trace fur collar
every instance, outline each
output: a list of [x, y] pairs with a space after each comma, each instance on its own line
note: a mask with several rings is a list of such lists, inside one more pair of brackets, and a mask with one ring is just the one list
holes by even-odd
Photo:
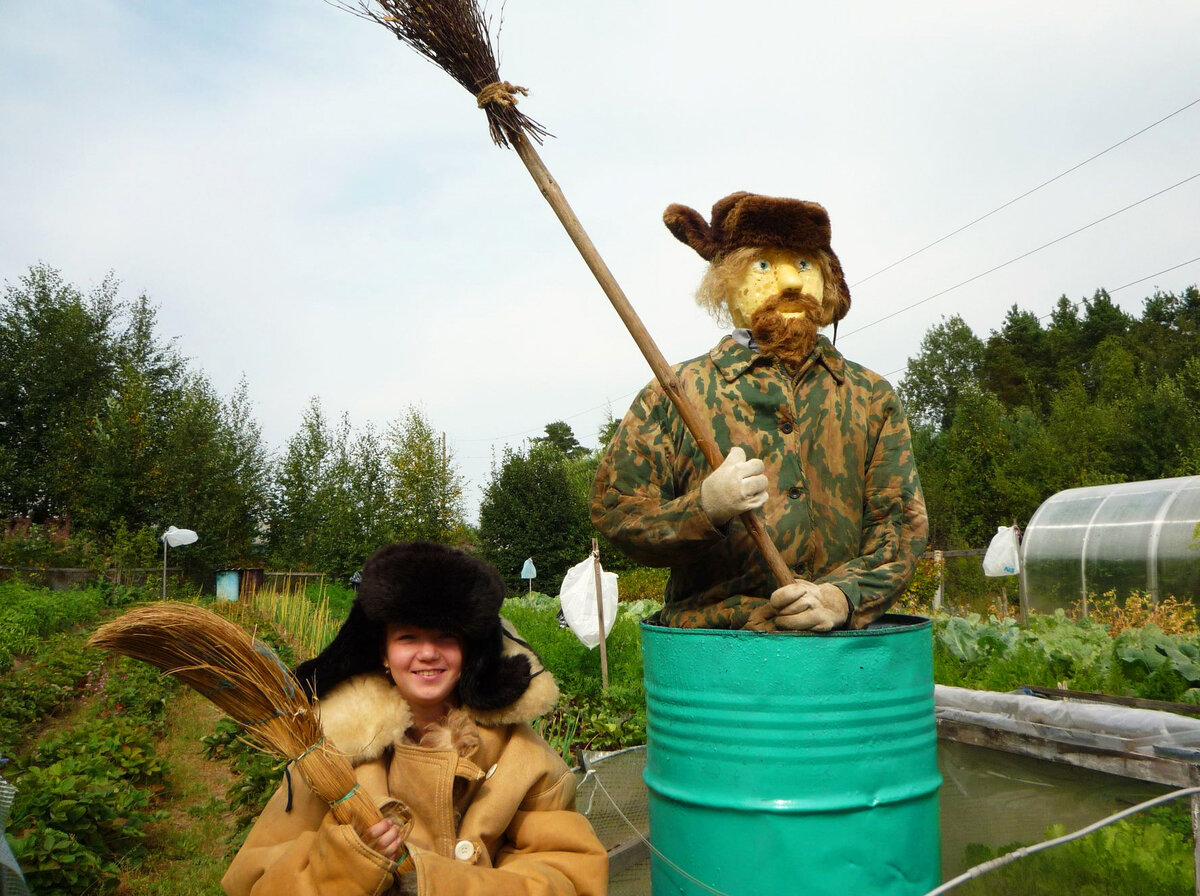
[[[393, 744], [406, 742], [406, 733], [413, 720], [410, 708], [396, 687], [383, 674], [371, 672], [352, 676], [331, 689], [318, 703], [322, 726], [326, 737], [356, 765], [379, 758]], [[524, 693], [508, 706], [486, 711], [463, 708], [452, 712], [441, 729], [428, 732], [420, 745], [438, 749], [455, 749], [466, 756], [478, 739], [474, 724], [492, 727], [531, 721], [552, 709], [557, 702], [558, 689], [553, 677], [533, 651], [525, 644], [507, 620], [502, 620], [505, 632], [504, 655], [526, 655], [533, 671], [543, 670], [531, 679]]]

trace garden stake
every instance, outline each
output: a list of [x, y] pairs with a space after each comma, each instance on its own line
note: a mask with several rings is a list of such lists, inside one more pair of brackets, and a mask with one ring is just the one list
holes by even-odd
[[383, 817], [366, 793], [361, 792], [348, 758], [323, 738], [316, 701], [310, 701], [300, 683], [270, 649], [236, 625], [211, 611], [189, 604], [168, 602], [139, 607], [100, 627], [88, 641], [90, 646], [106, 649], [149, 663], [190, 687], [236, 720], [263, 751], [293, 763], [311, 789], [330, 804], [335, 820], [363, 832]]
[[[401, 41], [440, 67], [473, 95], [487, 116], [491, 137], [498, 146], [514, 148], [635, 341], [657, 379], [713, 470], [725, 460], [701, 416], [687, 400], [677, 379], [569, 205], [563, 193], [537, 153], [530, 138], [538, 143], [549, 134], [542, 126], [517, 110], [517, 94], [527, 95], [528, 90], [500, 79], [486, 21], [475, 0], [360, 0], [353, 5], [347, 0], [326, 0], [337, 7], [387, 28]], [[796, 578], [768, 536], [759, 517], [751, 510], [739, 516], [780, 586], [792, 584]]]

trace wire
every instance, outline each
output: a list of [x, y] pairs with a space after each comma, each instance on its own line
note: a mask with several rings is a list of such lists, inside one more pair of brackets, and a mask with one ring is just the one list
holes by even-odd
[[1052, 178], [1016, 197], [955, 230], [864, 278], [852, 284], [852, 288], [864, 283], [939, 244], [1019, 201], [1027, 197], [1085, 165], [1184, 111], [1200, 102], [1200, 99], [1196, 99], [1175, 111], [1096, 154], [1064, 171]]
[[723, 892], [711, 886], [691, 875], [681, 868], [654, 846], [629, 819], [609, 792], [593, 769], [588, 768], [585, 774], [585, 778], [592, 777], [598, 787], [604, 794], [611, 804], [618, 815], [655, 856], [684, 878], [715, 896], [726, 896]]
[[1059, 237], [1009, 260], [916, 302], [906, 306], [856, 329], [840, 334], [844, 338], [860, 333], [867, 329], [960, 288], [1087, 230], [1114, 217], [1200, 177], [1199, 172], [1171, 186], [1167, 187]]
[[1200, 794], [1200, 787], [1189, 787], [1171, 792], [1129, 808], [1069, 834], [1028, 847], [1024, 847], [976, 866], [927, 893], [926, 896], [939, 896], [970, 880], [1017, 860], [1036, 853], [1080, 838], [1110, 824], [1143, 810], [1187, 795]]

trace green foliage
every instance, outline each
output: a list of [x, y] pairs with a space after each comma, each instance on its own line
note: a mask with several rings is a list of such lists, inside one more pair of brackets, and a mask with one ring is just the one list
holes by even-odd
[[0, 306], [0, 438], [0, 514], [26, 514], [35, 522], [69, 519], [82, 533], [74, 559], [61, 544], [54, 554], [25, 557], [35, 565], [94, 565], [105, 561], [105, 546], [111, 534], [120, 566], [133, 555], [145, 562], [144, 539], [132, 545], [129, 534], [174, 524], [204, 532], [200, 544], [179, 556], [184, 565], [210, 566], [247, 557], [261, 514], [267, 461], [243, 382], [229, 402], [223, 402], [203, 375], [190, 371], [175, 347], [156, 336], [157, 310], [145, 295], [128, 302], [119, 298], [119, 283], [111, 275], [86, 297], [49, 266], [37, 265], [15, 285], [7, 285]]
[[538, 570], [539, 581], [551, 582], [555, 589], [569, 568], [587, 556], [590, 551], [592, 532], [585, 498], [572, 486], [569, 461], [554, 445], [539, 442], [522, 451], [506, 448], [501, 466], [494, 468], [480, 508], [479, 542], [481, 556], [498, 568], [511, 592], [518, 593], [523, 583], [519, 576], [525, 558], [532, 557]]
[[96, 619], [104, 606], [111, 605], [105, 596], [111, 591], [108, 587], [97, 587], [67, 592], [52, 592], [15, 582], [0, 583], [0, 673], [12, 668], [13, 657], [37, 651], [47, 636], [83, 622]]
[[1103, 290], [1077, 304], [1061, 298], [1047, 328], [1034, 313], [1012, 306], [1000, 328], [982, 342], [956, 317], [930, 330], [900, 385], [914, 430], [914, 449], [930, 514], [932, 545], [943, 548], [982, 546], [998, 522], [1027, 521], [1040, 503], [1058, 491], [1079, 486], [1195, 475], [1200, 469], [1200, 365], [1193, 350], [1200, 320], [1200, 292], [1193, 285], [1179, 295], [1158, 292], [1146, 301], [1141, 319], [1134, 319], [1117, 307]]
[[978, 613], [963, 617], [938, 617], [934, 624], [934, 679], [942, 684], [1005, 692], [1023, 685], [1048, 687], [1065, 686], [1073, 689], [1177, 702], [1200, 702], [1200, 635], [1166, 635], [1154, 625], [1127, 629], [1113, 639], [1104, 625], [1093, 620], [1071, 620], [1061, 610], [1052, 616], [1032, 616], [1028, 627], [1020, 628], [1013, 619], [982, 618]]
[[215, 732], [202, 738], [205, 755], [208, 759], [228, 762], [236, 778], [225, 794], [229, 806], [235, 814], [236, 822], [230, 837], [230, 848], [239, 848], [255, 820], [275, 791], [279, 788], [285, 764], [252, 746], [245, 740], [237, 723], [227, 717], [219, 722]]
[[569, 460], [581, 458], [588, 454], [588, 450], [579, 443], [570, 425], [563, 421], [555, 421], [545, 425], [545, 435], [531, 440], [537, 443], [553, 445]]
[[661, 608], [661, 603], [646, 601], [622, 604], [606, 643], [610, 685], [606, 693], [603, 688], [599, 649], [588, 650], [569, 629], [560, 627], [557, 620], [558, 600], [541, 594], [532, 598], [508, 599], [502, 612], [535, 649], [560, 686], [561, 698], [555, 710], [535, 724], [536, 730], [573, 765], [581, 750], [610, 750], [645, 743], [646, 724], [639, 623], [643, 617]]
[[[152, 670], [125, 659], [78, 687], [100, 691], [103, 712], [64, 730], [58, 729], [15, 763], [10, 775], [18, 791], [11, 818], [12, 846], [33, 891], [51, 896], [89, 892], [106, 893], [115, 889], [120, 863], [138, 859], [146, 853], [147, 825], [166, 816], [157, 806], [167, 769], [155, 749], [166, 691], [174, 687]], [[47, 690], [56, 682], [50, 661], [41, 661], [24, 670], [21, 676]]]
[[[1158, 896], [1187, 896], [1195, 892], [1191, 831], [1183, 832], [1155, 821], [1123, 820], [1108, 826], [1083, 838], [1016, 861], [956, 889], [956, 893], [992, 896], [1058, 896], [1069, 893], [1085, 896], [1141, 896], [1152, 893]], [[975, 843], [967, 848], [965, 860], [970, 867], [1013, 851], [1022, 845], [1013, 843], [995, 850]], [[1046, 831], [1046, 840], [1066, 834], [1062, 826], [1053, 826]]]
[[652, 600], [661, 602], [670, 573], [670, 569], [662, 568], [638, 567], [620, 572], [618, 583], [620, 599], [622, 602], [631, 601]]
[[439, 436], [425, 414], [418, 407], [410, 406], [398, 421], [389, 429], [387, 460], [391, 477], [390, 498], [396, 539], [447, 542], [464, 523], [463, 480], [454, 465], [452, 453], [443, 434]]
[[455, 544], [467, 537], [462, 504], [463, 482], [450, 450], [420, 409], [410, 406], [401, 418], [391, 424], [383, 438], [370, 425], [355, 436], [346, 415], [331, 429], [317, 397], [312, 399], [276, 470], [270, 510], [269, 550], [274, 564], [284, 568], [322, 570], [347, 580], [373, 551], [389, 541], [423, 539]]

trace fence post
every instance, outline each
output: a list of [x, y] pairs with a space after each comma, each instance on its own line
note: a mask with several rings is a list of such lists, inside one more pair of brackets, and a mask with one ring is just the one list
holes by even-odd
[[937, 586], [932, 603], [932, 610], [935, 614], [940, 611], [942, 606], [944, 593], [944, 565], [943, 552], [940, 550], [934, 550], [934, 560], [937, 573]]
[[597, 538], [592, 538], [592, 553], [594, 565], [594, 571], [600, 642], [599, 642], [602, 671], [602, 690], [606, 693], [609, 685], [609, 681], [606, 646], [606, 628], [602, 592], [602, 571]]

